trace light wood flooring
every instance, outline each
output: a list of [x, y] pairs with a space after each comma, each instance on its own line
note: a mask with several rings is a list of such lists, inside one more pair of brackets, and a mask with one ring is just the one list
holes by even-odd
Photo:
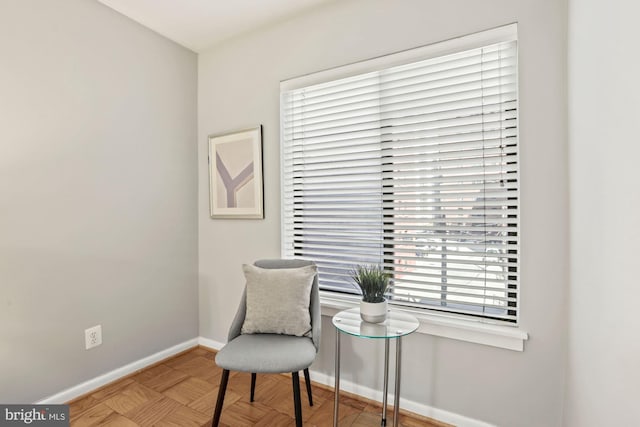
[[[197, 347], [123, 379], [117, 381], [69, 403], [71, 427], [97, 426], [207, 426], [211, 423], [222, 370], [214, 364], [215, 352], [203, 347]], [[231, 372], [221, 418], [221, 425], [227, 427], [254, 426], [295, 426], [291, 375], [258, 375], [254, 403], [249, 402], [250, 374]], [[333, 390], [321, 385], [313, 384], [313, 407], [309, 407], [302, 375], [300, 375], [303, 419], [305, 427], [333, 426]], [[339, 426], [380, 426], [380, 404], [340, 392]], [[400, 411], [400, 424], [405, 427], [441, 427], [450, 425]], [[392, 424], [393, 409], [391, 405], [388, 410], [387, 426]]]

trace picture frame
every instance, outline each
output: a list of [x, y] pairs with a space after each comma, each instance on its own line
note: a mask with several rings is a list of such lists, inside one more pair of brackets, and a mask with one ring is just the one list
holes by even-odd
[[253, 128], [222, 134], [208, 136], [209, 160], [210, 202], [210, 218], [251, 219], [264, 219], [263, 182], [262, 143], [262, 125]]

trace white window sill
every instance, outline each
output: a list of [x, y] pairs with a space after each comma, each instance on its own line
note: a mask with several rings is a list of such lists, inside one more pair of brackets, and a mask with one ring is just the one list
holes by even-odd
[[[410, 309], [403, 307], [393, 306], [394, 310], [404, 311], [417, 317], [421, 325], [416, 332], [437, 336], [517, 351], [524, 351], [524, 341], [528, 340], [528, 334], [516, 327], [500, 325], [480, 320], [472, 320], [464, 319], [450, 315], [429, 313], [416, 309]], [[333, 293], [321, 291], [320, 296], [322, 314], [330, 317], [343, 310], [357, 307], [360, 299], [358, 296], [340, 295]]]

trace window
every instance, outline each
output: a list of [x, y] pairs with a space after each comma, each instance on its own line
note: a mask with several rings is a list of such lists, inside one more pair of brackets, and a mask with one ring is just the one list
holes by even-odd
[[514, 322], [518, 321], [519, 221], [517, 59], [516, 25], [509, 26], [281, 83], [282, 188], [282, 230], [283, 256], [314, 260], [319, 266], [321, 289], [335, 292], [358, 293], [349, 276], [355, 264], [382, 264], [393, 276], [389, 298], [393, 304]]

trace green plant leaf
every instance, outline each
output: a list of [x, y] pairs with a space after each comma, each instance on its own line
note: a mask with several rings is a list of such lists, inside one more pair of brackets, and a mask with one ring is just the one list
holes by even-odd
[[385, 301], [385, 293], [387, 292], [391, 275], [379, 265], [358, 265], [351, 271], [351, 277], [361, 290], [363, 297], [363, 301], [371, 303], [377, 303]]

